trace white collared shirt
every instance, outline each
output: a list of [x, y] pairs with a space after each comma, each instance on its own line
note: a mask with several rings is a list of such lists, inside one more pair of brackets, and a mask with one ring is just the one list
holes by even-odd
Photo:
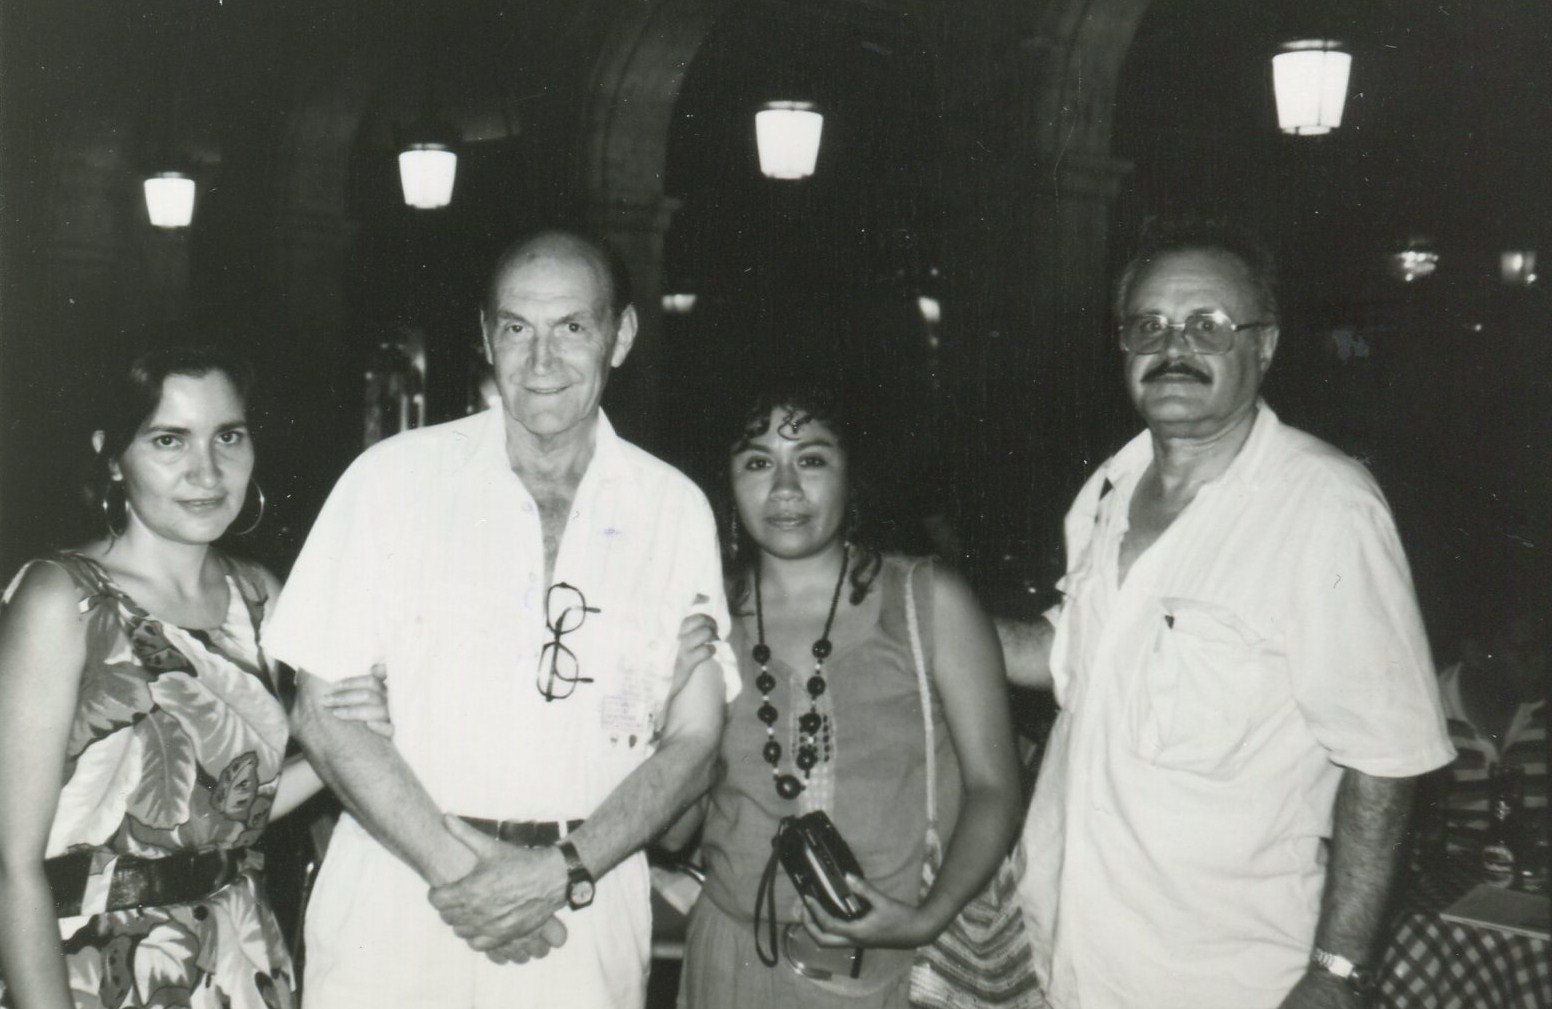
[[1205, 487], [1118, 583], [1118, 558], [1134, 487], [1152, 460], [1152, 437], [1145, 431], [1100, 469], [1081, 491], [1066, 520], [1068, 566], [1051, 658], [1060, 708], [1025, 829], [1030, 864], [1023, 889], [1052, 1003], [1064, 1009], [1275, 1007], [1306, 968], [1318, 912], [1335, 794], [1343, 766], [1378, 776], [1412, 776], [1439, 767], [1452, 757], [1408, 568], [1385, 500], [1366, 470], [1319, 440], [1283, 425], [1263, 403], [1250, 436], [1226, 474]]
[[[560, 640], [576, 657], [583, 677], [569, 698], [547, 702], [538, 691], [541, 651], [555, 636], [546, 626], [544, 552], [538, 506], [509, 465], [502, 410], [398, 435], [364, 453], [341, 478], [314, 526], [264, 635], [270, 655], [330, 681], [364, 673], [376, 662], [386, 663], [396, 746], [440, 809], [489, 819], [558, 820], [587, 817], [651, 752], [668, 697], [681, 621], [692, 612], [710, 613], [724, 637], [729, 628], [713, 514], [700, 490], [677, 470], [618, 438], [605, 416], [598, 419], [594, 454], [576, 493], [551, 580], [577, 587], [595, 612]], [[575, 928], [566, 952], [541, 962], [553, 965], [575, 956], [627, 960], [608, 969], [640, 974], [645, 961], [645, 868], [631, 861], [601, 880], [585, 935]], [[384, 972], [411, 961], [445, 928], [432, 911], [423, 938], [404, 922], [414, 910], [344, 892], [346, 883], [321, 881], [313, 902], [350, 901], [350, 911], [339, 910], [342, 944], [355, 947], [383, 915], [392, 921], [381, 943], [406, 947], [373, 970]], [[394, 860], [348, 820], [337, 836], [367, 860]], [[736, 663], [724, 642], [717, 653], [729, 698], [740, 689]], [[424, 905], [424, 885], [392, 867], [383, 869], [414, 902]], [[526, 976], [561, 973], [534, 964]], [[321, 962], [309, 937], [311, 972]], [[588, 934], [601, 944], [587, 954]]]

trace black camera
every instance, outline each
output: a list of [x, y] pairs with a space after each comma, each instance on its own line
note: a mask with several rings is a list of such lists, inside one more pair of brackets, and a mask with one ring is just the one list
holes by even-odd
[[800, 895], [814, 898], [833, 916], [846, 920], [859, 918], [870, 909], [869, 903], [861, 896], [852, 892], [845, 879], [847, 873], [862, 878], [861, 866], [825, 811], [815, 811], [799, 817], [785, 817], [779, 824], [776, 842], [776, 852], [779, 860]]

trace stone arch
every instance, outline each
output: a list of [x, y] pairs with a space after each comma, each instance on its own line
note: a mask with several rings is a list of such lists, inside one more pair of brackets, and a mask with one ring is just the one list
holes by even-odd
[[642, 329], [622, 384], [638, 426], [652, 429], [660, 400], [659, 349], [664, 238], [676, 206], [664, 191], [671, 118], [684, 76], [719, 13], [718, 0], [661, 0], [635, 10], [616, 22], [605, 40], [586, 93], [581, 135], [579, 181], [589, 225], [613, 243], [630, 267]]

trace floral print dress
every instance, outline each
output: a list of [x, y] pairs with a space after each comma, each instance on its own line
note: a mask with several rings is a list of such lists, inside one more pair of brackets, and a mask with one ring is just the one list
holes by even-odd
[[[244, 563], [224, 558], [231, 601], [221, 627], [208, 631], [186, 630], [154, 619], [121, 590], [101, 566], [83, 555], [62, 552], [35, 563], [53, 563], [69, 573], [81, 592], [80, 609], [88, 623], [87, 654], [68, 746], [65, 778], [46, 849], [47, 858], [86, 849], [92, 853], [84, 910], [90, 911], [91, 894], [104, 892], [112, 860], [121, 855], [156, 858], [191, 850], [243, 848], [257, 841], [269, 819], [287, 743], [287, 721], [259, 649], [258, 630], [265, 600], [261, 580]], [[235, 880], [204, 899], [189, 903], [87, 914], [59, 919], [72, 995], [79, 1009], [186, 1007], [193, 1009], [289, 1009], [293, 1006], [294, 970], [258, 875], [259, 857], [252, 852]], [[11, 1005], [0, 980], [0, 1008]]]

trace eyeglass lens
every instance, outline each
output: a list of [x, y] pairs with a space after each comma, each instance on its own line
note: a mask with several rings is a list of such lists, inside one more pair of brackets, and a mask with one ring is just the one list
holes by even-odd
[[1186, 344], [1196, 353], [1219, 354], [1227, 352], [1232, 346], [1237, 328], [1233, 323], [1217, 313], [1197, 313], [1188, 317], [1183, 323], [1173, 324], [1161, 315], [1138, 316], [1128, 320], [1122, 328], [1122, 343], [1124, 348], [1134, 353], [1149, 354], [1163, 349], [1171, 332], [1178, 329], [1182, 332]]
[[557, 640], [546, 644], [541, 651], [539, 689], [546, 700], [566, 699], [574, 692], [576, 684], [594, 682], [591, 678], [582, 676], [576, 654]]

